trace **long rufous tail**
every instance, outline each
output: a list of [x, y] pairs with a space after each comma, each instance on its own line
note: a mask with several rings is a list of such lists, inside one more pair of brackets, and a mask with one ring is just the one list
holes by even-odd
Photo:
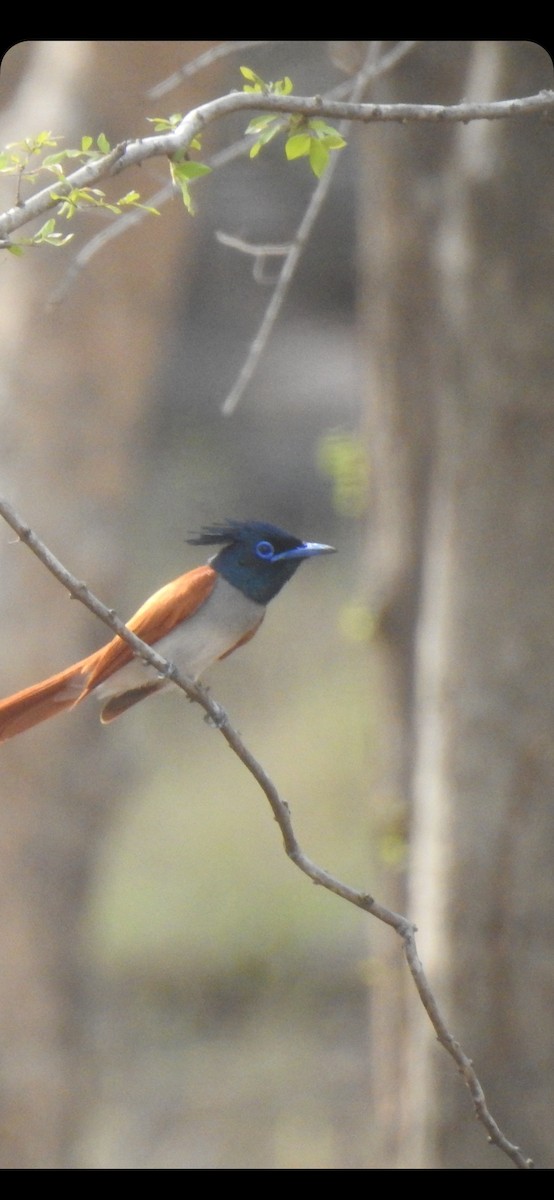
[[86, 686], [91, 666], [91, 657], [79, 662], [50, 678], [17, 693], [0, 702], [0, 743], [19, 734], [75, 705], [88, 693]]
[[[116, 635], [111, 641], [88, 657], [46, 680], [17, 693], [0, 702], [0, 743], [76, 705], [93, 690], [133, 659], [133, 649], [122, 639]], [[193, 615], [211, 593], [219, 576], [209, 564], [194, 569], [163, 587], [146, 601], [128, 623], [128, 628], [150, 645], [167, 635], [179, 624]], [[143, 686], [135, 687], [114, 695], [105, 702], [101, 714], [101, 722], [107, 723], [119, 716], [130, 707], [160, 689], [164, 681], [152, 680], [146, 676]], [[241, 641], [253, 635], [251, 631]]]

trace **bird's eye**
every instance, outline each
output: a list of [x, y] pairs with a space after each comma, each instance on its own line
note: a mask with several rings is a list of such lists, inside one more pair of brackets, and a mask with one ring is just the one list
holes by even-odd
[[270, 560], [274, 554], [274, 546], [269, 541], [263, 540], [255, 546], [255, 552], [258, 557], [264, 560]]

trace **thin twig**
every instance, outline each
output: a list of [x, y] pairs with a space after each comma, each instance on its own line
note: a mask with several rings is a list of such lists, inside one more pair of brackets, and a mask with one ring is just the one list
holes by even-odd
[[162, 96], [216, 61], [231, 54], [241, 52], [247, 49], [272, 44], [264, 40], [245, 40], [234, 42], [226, 42], [220, 43], [195, 58], [181, 67], [171, 75], [151, 88], [147, 94], [149, 98], [156, 99]]
[[[398, 63], [415, 49], [420, 43], [416, 40], [405, 40], [398, 43], [389, 50], [382, 53], [371, 62], [370, 55], [364, 69], [367, 84], [386, 73], [390, 72]], [[327, 93], [325, 97], [337, 99], [344, 97], [351, 98], [352, 78], [341, 82]], [[376, 43], [373, 43], [370, 49], [371, 54]]]
[[[235, 411], [257, 369], [288, 293], [303, 251], [328, 194], [339, 160], [335, 154], [330, 160], [324, 173], [318, 181], [293, 239], [259, 329], [250, 345], [246, 358], [236, 380], [221, 407], [222, 415], [229, 416]], [[355, 101], [361, 99], [368, 81], [375, 69], [374, 52], [371, 48], [366, 63], [350, 86], [350, 98]], [[350, 125], [349, 121], [341, 121], [338, 131], [345, 137]]]
[[262, 258], [275, 256], [282, 257], [288, 254], [291, 248], [290, 243], [278, 244], [255, 244], [247, 242], [243, 239], [237, 236], [228, 234], [223, 231], [216, 231], [215, 236], [216, 240], [222, 244], [237, 250], [246, 255]]
[[305, 245], [329, 190], [338, 160], [332, 157], [324, 174], [317, 183], [303, 217], [292, 240], [290, 249], [279, 274], [275, 288], [265, 311], [258, 331], [251, 343], [245, 360], [235, 383], [229, 392], [221, 407], [222, 415], [229, 416], [235, 411], [258, 367], [290, 287]]
[[[113, 218], [112, 222], [88, 240], [75, 256], [59, 286], [52, 293], [48, 302], [48, 307], [54, 307], [63, 300], [81, 272], [87, 268], [92, 259], [110, 243], [147, 219], [151, 219], [151, 213], [147, 210], [152, 208], [159, 209], [168, 202], [177, 199], [177, 193], [174, 185], [171, 181], [145, 200], [143, 207], [137, 208]], [[252, 143], [252, 136], [247, 136], [240, 139], [218, 151], [207, 159], [207, 163], [214, 170], [220, 169], [247, 153]], [[195, 183], [193, 179], [189, 185], [192, 189]]]
[[191, 701], [200, 704], [222, 736], [257, 782], [267, 799], [282, 835], [286, 853], [296, 866], [316, 884], [323, 887], [393, 928], [402, 940], [405, 957], [419, 995], [440, 1042], [455, 1062], [469, 1090], [477, 1118], [485, 1128], [489, 1139], [521, 1169], [533, 1169], [534, 1163], [503, 1134], [487, 1107], [484, 1093], [472, 1063], [448, 1029], [417, 953], [414, 925], [404, 916], [396, 913], [380, 904], [366, 892], [350, 887], [310, 860], [301, 848], [293, 828], [289, 807], [264, 769], [248, 749], [231, 722], [224, 708], [200, 686], [178, 672], [175, 667], [132, 633], [112, 609], [105, 606], [89, 589], [86, 584], [71, 574], [5, 499], [0, 499], [0, 514], [19, 537], [73, 597], [82, 603], [118, 636], [130, 646], [134, 653], [183, 690]]

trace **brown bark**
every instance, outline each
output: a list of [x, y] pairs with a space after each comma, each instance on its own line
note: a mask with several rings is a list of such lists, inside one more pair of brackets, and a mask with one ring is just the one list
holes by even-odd
[[[370, 348], [370, 443], [375, 456], [376, 527], [369, 559], [378, 578], [380, 546], [394, 549], [381, 643], [392, 706], [400, 715], [403, 779], [395, 766], [390, 790], [406, 802], [411, 837], [407, 885], [409, 913], [418, 925], [421, 954], [453, 1032], [476, 1063], [491, 1109], [507, 1134], [543, 1166], [551, 1166], [552, 1058], [552, 956], [554, 936], [551, 873], [554, 821], [551, 799], [554, 777], [551, 731], [554, 696], [554, 427], [551, 392], [552, 348], [550, 321], [553, 268], [549, 215], [552, 209], [551, 126], [513, 122], [494, 127], [485, 123], [425, 137], [420, 130], [377, 131], [378, 153], [366, 152], [366, 169], [374, 183], [365, 212], [365, 330]], [[375, 1000], [381, 1049], [376, 1094], [382, 1099], [383, 1141], [391, 1164], [406, 1167], [503, 1167], [473, 1119], [469, 1098], [439, 1048], [414, 996], [397, 981], [385, 1004]], [[552, 86], [551, 63], [534, 45], [429, 43], [423, 60], [426, 89], [407, 64], [396, 100], [514, 97]]]
[[[49, 298], [66, 274], [73, 256], [46, 249], [28, 252], [22, 260], [5, 257], [0, 283], [2, 298], [2, 489], [48, 542], [104, 596], [120, 594], [125, 558], [109, 538], [113, 506], [140, 488], [144, 414], [177, 283], [193, 244], [186, 241], [191, 227], [182, 207], [174, 203], [157, 219], [156, 236], [124, 235], [92, 263], [85, 277], [57, 307], [48, 307]], [[90, 1087], [90, 1064], [82, 1026], [84, 981], [80, 926], [89, 873], [108, 812], [103, 797], [111, 794], [125, 755], [92, 738], [81, 746], [78, 715], [51, 739], [46, 731], [33, 745], [19, 738], [2, 755], [1, 849], [0, 1004], [5, 1055], [0, 1116], [0, 1168], [43, 1169], [71, 1166], [71, 1146]], [[112, 142], [150, 130], [145, 124], [146, 90], [204, 48], [201, 44], [170, 42], [45, 42], [15, 47], [2, 65], [2, 89], [7, 102], [1, 122], [3, 144], [49, 129], [77, 145], [82, 135], [104, 132]], [[2, 618], [9, 635], [3, 642], [2, 687], [4, 694], [34, 681], [107, 640], [79, 608], [65, 603], [58, 587], [5, 529], [2, 534]], [[114, 198], [136, 187], [145, 198], [167, 177], [165, 163], [113, 183]], [[181, 93], [188, 105], [208, 95], [215, 83], [204, 75]], [[101, 226], [83, 219], [75, 244], [88, 240]], [[6, 207], [12, 202], [13, 180], [3, 184]], [[79, 756], [79, 775], [67, 765]]]

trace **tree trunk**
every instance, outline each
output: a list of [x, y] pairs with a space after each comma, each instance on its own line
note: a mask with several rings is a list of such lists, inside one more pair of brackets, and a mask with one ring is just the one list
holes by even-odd
[[[142, 417], [150, 402], [149, 387], [170, 315], [177, 270], [185, 267], [184, 231], [191, 228], [178, 204], [158, 220], [157, 237], [122, 236], [90, 265], [86, 279], [53, 308], [48, 305], [75, 256], [49, 249], [28, 250], [22, 259], [5, 255], [0, 280], [2, 299], [2, 397], [1, 426], [2, 490], [72, 570], [87, 569], [89, 583], [98, 594], [122, 596], [125, 558], [110, 536], [114, 506], [141, 490]], [[36, 732], [34, 743], [18, 739], [2, 747], [0, 870], [2, 893], [0, 1000], [2, 1042], [7, 1048], [2, 1077], [0, 1169], [57, 1169], [71, 1166], [75, 1134], [88, 1099], [91, 1063], [83, 1025], [85, 972], [79, 931], [89, 876], [108, 814], [106, 797], [113, 796], [127, 755], [92, 736], [80, 741], [79, 713], [51, 738], [48, 725]], [[183, 42], [45, 42], [15, 46], [2, 65], [2, 145], [49, 130], [64, 132], [67, 146], [104, 130], [112, 143], [142, 131], [145, 92], [182, 63]], [[4, 527], [1, 532], [3, 628], [2, 694], [38, 680], [100, 644], [102, 635], [81, 607], [68, 605], [57, 584]], [[146, 197], [159, 186], [160, 168], [115, 183], [120, 195], [135, 186]], [[84, 216], [76, 238], [86, 241], [102, 227], [88, 225]], [[14, 178], [2, 182], [6, 208], [13, 202]], [[187, 43], [184, 55], [202, 51], [202, 44]], [[215, 86], [203, 75], [204, 96]]]
[[[381, 732], [394, 768], [384, 767], [384, 788], [406, 806], [410, 848], [406, 887], [409, 913], [419, 927], [419, 950], [452, 1031], [474, 1061], [491, 1109], [506, 1133], [543, 1166], [552, 1166], [552, 956], [554, 945], [551, 862], [554, 843], [552, 716], [554, 709], [554, 424], [551, 393], [552, 351], [552, 128], [539, 120], [436, 129], [379, 129], [365, 159], [370, 182], [364, 216], [365, 328], [370, 369], [369, 423], [377, 503], [370, 553], [370, 595], [382, 618], [378, 648], [396, 722]], [[376, 1083], [382, 1118], [380, 1148], [399, 1167], [477, 1168], [507, 1166], [475, 1122], [468, 1094], [435, 1038], [394, 945], [386, 950], [394, 965], [373, 1005], [380, 1052]], [[551, 63], [537, 45], [429, 43], [417, 78], [407, 60], [400, 87], [394, 75], [394, 99], [444, 102], [526, 95], [552, 85]]]

